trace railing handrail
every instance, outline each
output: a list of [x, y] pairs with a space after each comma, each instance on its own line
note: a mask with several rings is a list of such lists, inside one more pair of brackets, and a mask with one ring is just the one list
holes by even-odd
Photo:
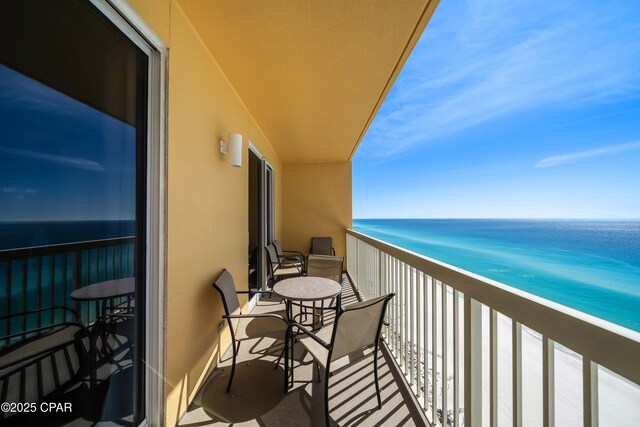
[[640, 333], [512, 287], [391, 244], [347, 228], [347, 233], [448, 285], [457, 290], [511, 318], [566, 347], [640, 385]]
[[126, 236], [122, 237], [75, 242], [47, 245], [10, 249], [6, 249], [0, 250], [0, 261], [6, 261], [25, 258], [43, 256], [65, 252], [72, 252], [89, 248], [91, 249], [127, 243], [133, 243], [135, 240], [135, 236]]

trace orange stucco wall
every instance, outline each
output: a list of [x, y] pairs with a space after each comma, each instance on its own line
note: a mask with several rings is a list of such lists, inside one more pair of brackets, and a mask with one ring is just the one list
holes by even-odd
[[[223, 307], [211, 284], [224, 267], [230, 270], [239, 289], [247, 289], [248, 202], [247, 139], [251, 141], [273, 166], [275, 174], [276, 237], [281, 235], [281, 164], [280, 160], [213, 57], [202, 42], [177, 3], [157, 0], [132, 0], [131, 4], [169, 47], [168, 91], [167, 194], [166, 371], [166, 425], [174, 425], [186, 409], [206, 375], [217, 362], [221, 350], [225, 351], [230, 341], [227, 329], [220, 334], [218, 330]], [[230, 167], [219, 150], [218, 140], [225, 137], [230, 131], [244, 134], [243, 166], [239, 168]]]
[[352, 219], [352, 189], [351, 162], [330, 162], [328, 163], [286, 163], [282, 164], [283, 174], [282, 183], [283, 193], [282, 212], [283, 223], [282, 242], [285, 250], [296, 250], [306, 254], [309, 250], [311, 237], [331, 236], [333, 240], [333, 245], [338, 256], [346, 256], [346, 242], [345, 229], [351, 227]]

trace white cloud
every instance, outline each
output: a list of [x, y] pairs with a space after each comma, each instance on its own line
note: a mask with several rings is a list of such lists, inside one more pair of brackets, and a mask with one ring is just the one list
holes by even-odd
[[2, 187], [2, 193], [7, 195], [10, 197], [14, 197], [20, 200], [24, 200], [26, 197], [31, 196], [38, 194], [38, 191], [34, 189], [28, 188]]
[[551, 156], [545, 158], [536, 163], [535, 168], [546, 168], [553, 167], [577, 161], [606, 155], [640, 148], [640, 141], [614, 145], [588, 150]]
[[64, 166], [92, 171], [104, 171], [105, 169], [100, 163], [87, 159], [56, 155], [45, 153], [28, 150], [8, 148], [0, 148], [0, 152], [3, 152], [19, 156], [52, 163]]
[[624, 19], [625, 7], [608, 4], [597, 7], [581, 8], [578, 2], [527, 2], [470, 0], [451, 13], [439, 16], [439, 9], [408, 62], [396, 85], [369, 131], [362, 147], [371, 157], [385, 158], [485, 122], [522, 111], [538, 108], [562, 109], [640, 96], [640, 23], [630, 23]]

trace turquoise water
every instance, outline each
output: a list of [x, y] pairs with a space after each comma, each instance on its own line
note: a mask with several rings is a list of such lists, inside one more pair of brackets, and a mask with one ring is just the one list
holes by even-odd
[[355, 230], [390, 243], [475, 273], [640, 332], [640, 221], [539, 220], [504, 220], [354, 219], [352, 224]]

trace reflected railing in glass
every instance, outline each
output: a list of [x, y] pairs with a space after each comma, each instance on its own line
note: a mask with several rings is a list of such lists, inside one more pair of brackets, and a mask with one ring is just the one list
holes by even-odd
[[[3, 294], [0, 300], [0, 318], [10, 315], [34, 311], [33, 315], [16, 317], [0, 321], [0, 335], [11, 336], [10, 342], [6, 339], [0, 343], [3, 347], [11, 343], [27, 338], [26, 331], [62, 322], [70, 321], [72, 314], [69, 310], [51, 310], [37, 311], [52, 307], [65, 307], [74, 310], [86, 325], [93, 323], [97, 318], [106, 301], [76, 301], [71, 298], [71, 294], [74, 290], [97, 283], [123, 278], [134, 277], [134, 247], [135, 237], [118, 238], [50, 245], [38, 247], [4, 250], [0, 250], [0, 290]], [[114, 304], [121, 304], [124, 300], [117, 299]]]

